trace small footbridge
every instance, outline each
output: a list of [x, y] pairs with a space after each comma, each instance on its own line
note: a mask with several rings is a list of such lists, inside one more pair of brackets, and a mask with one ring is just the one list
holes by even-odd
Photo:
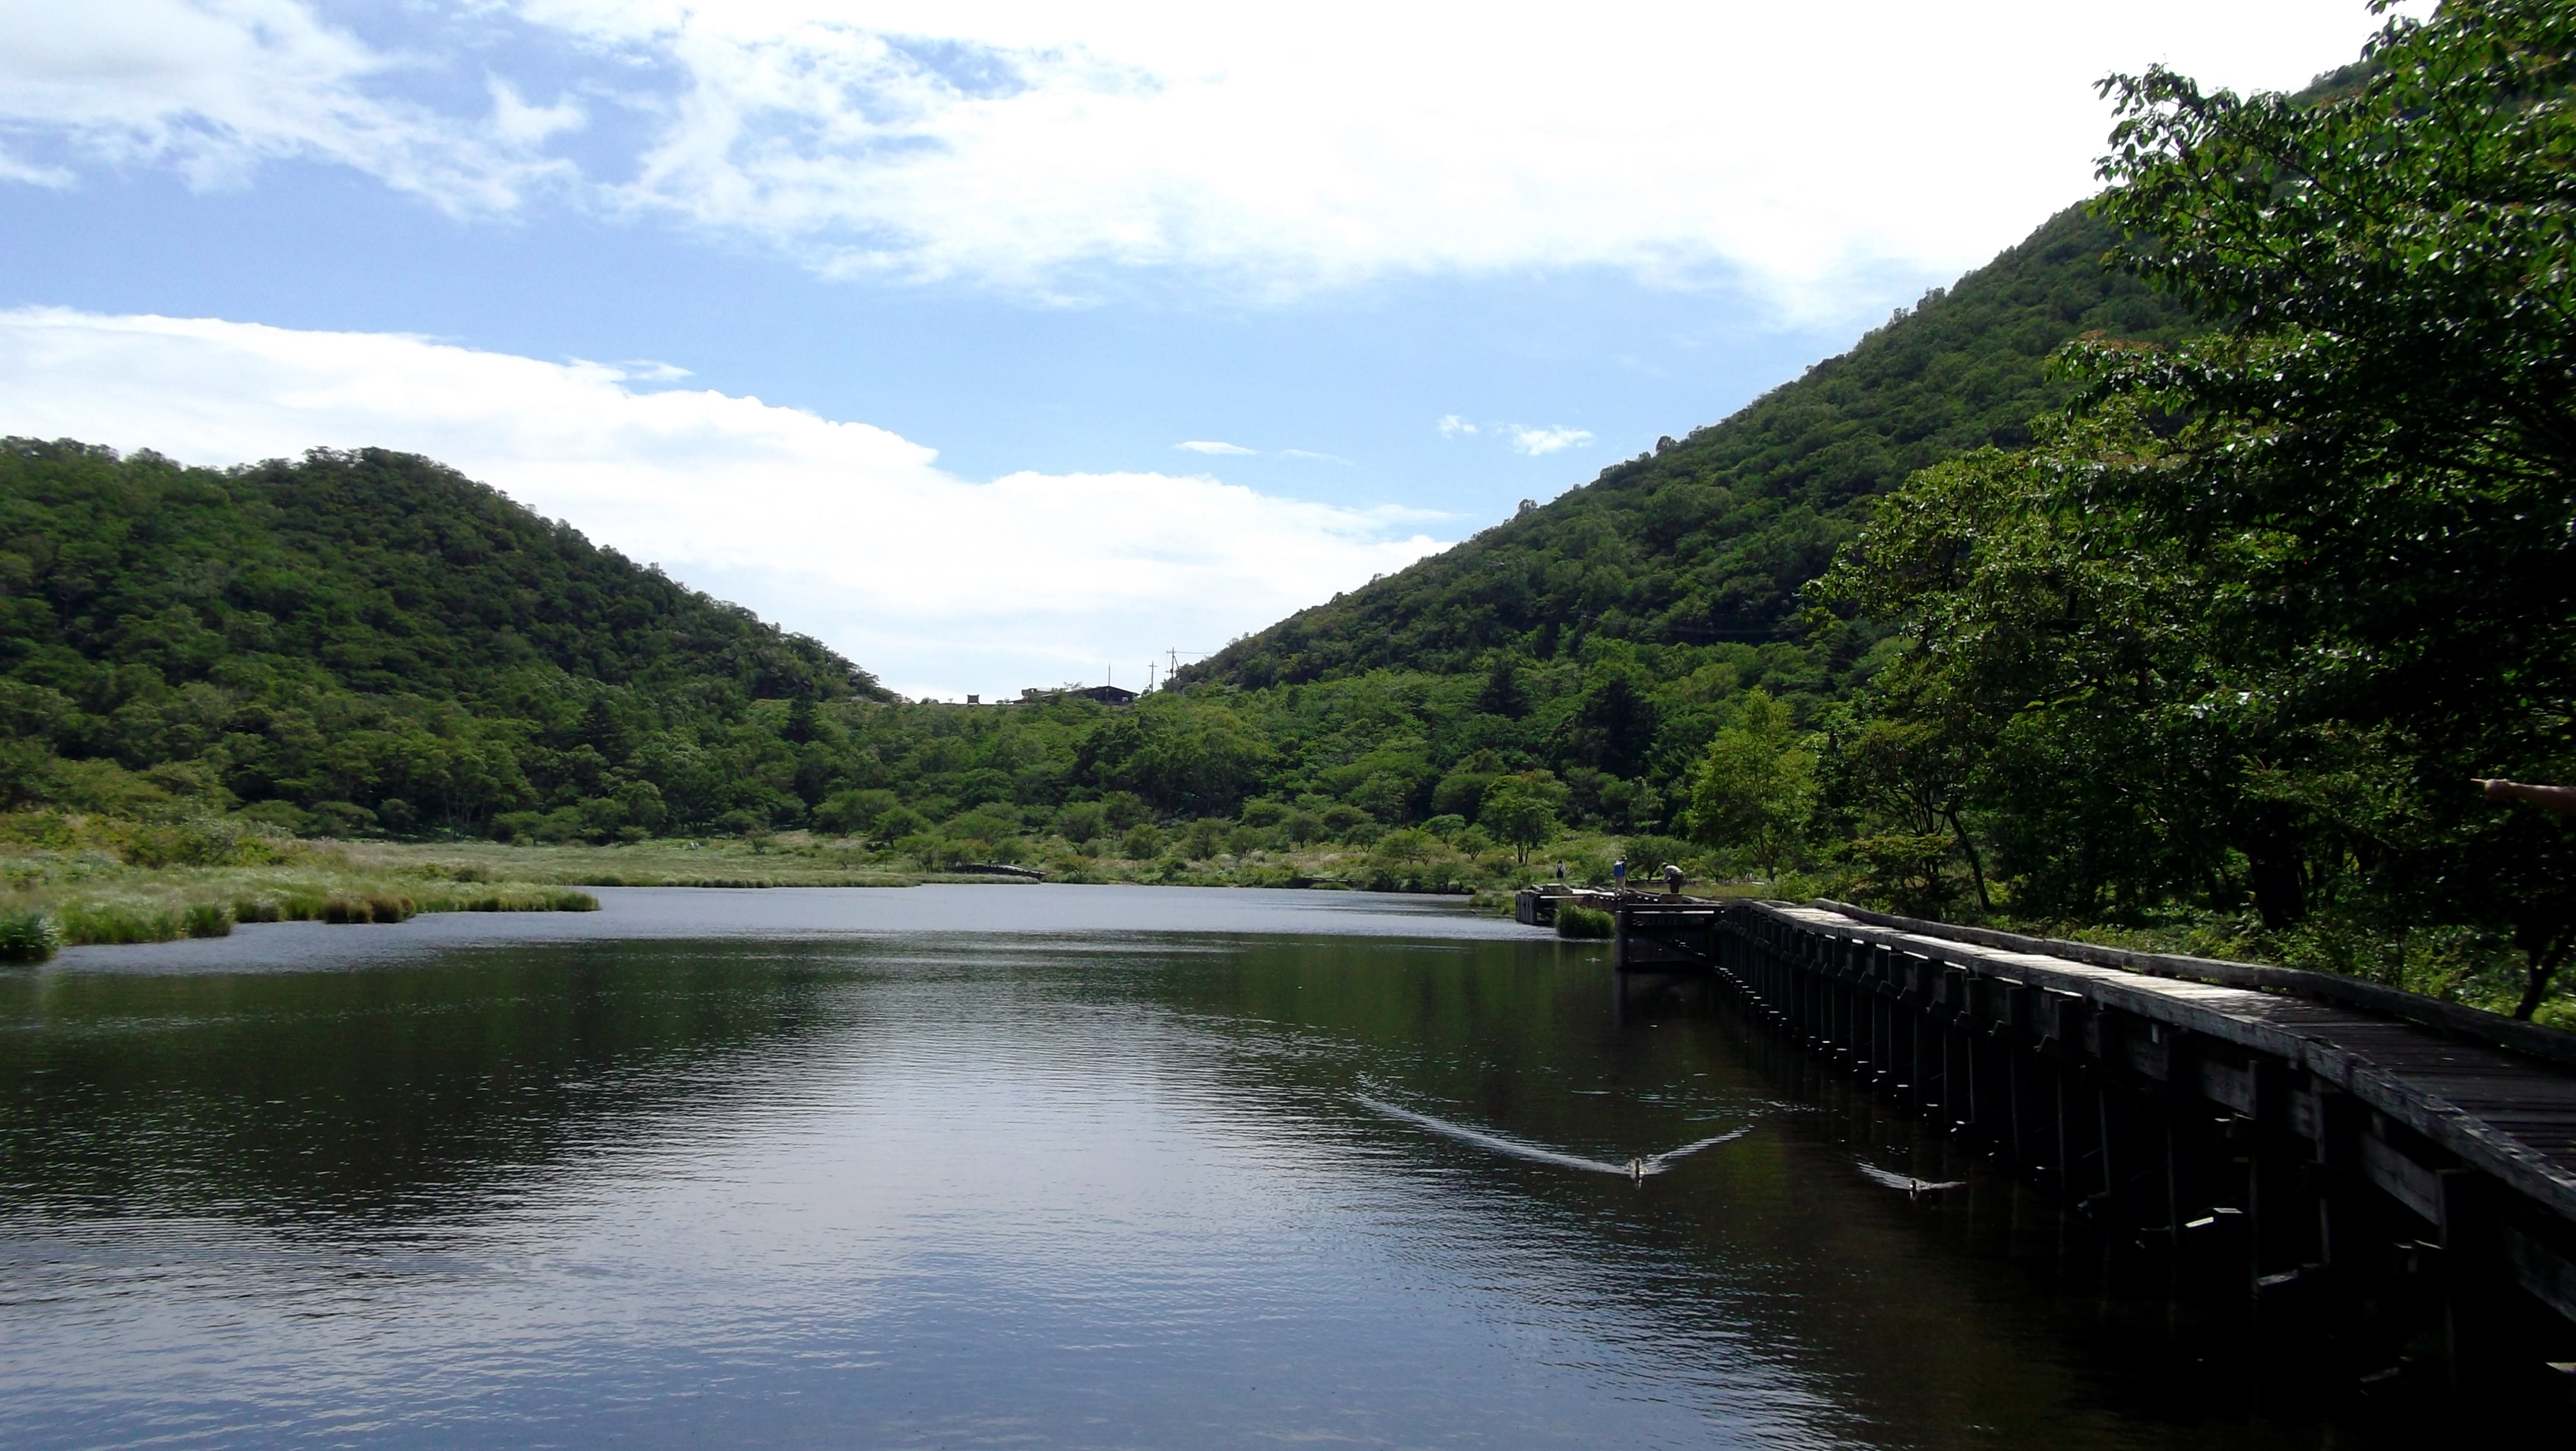
[[1835, 903], [1715, 902], [1628, 892], [1615, 905], [1621, 996], [1691, 984], [1735, 997], [1757, 1022], [1881, 1096], [1909, 1107], [2126, 1240], [2188, 1262], [2250, 1296], [2260, 1312], [2320, 1337], [2366, 1340], [2389, 1364], [2371, 1374], [2466, 1387], [2502, 1376], [2528, 1383], [2576, 1379], [2576, 1036], [2351, 979], [2263, 966], [2133, 952], [1922, 922]]

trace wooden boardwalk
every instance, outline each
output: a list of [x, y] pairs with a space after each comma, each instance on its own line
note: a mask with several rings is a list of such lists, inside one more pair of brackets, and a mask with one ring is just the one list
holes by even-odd
[[2086, 1213], [2171, 1251], [2231, 1255], [2257, 1298], [2299, 1294], [2325, 1306], [2395, 1304], [2382, 1281], [2400, 1263], [2418, 1310], [2437, 1319], [2448, 1375], [2476, 1357], [2529, 1358], [2535, 1348], [2468, 1350], [2482, 1332], [2515, 1323], [2493, 1296], [2529, 1297], [2576, 1347], [2576, 1037], [2371, 985], [2273, 968], [2132, 953], [1910, 921], [1833, 904], [1713, 903], [1631, 894], [1618, 908], [1621, 980], [1707, 977], [1737, 991], [1760, 1019], [1885, 1095], [1906, 1102]]

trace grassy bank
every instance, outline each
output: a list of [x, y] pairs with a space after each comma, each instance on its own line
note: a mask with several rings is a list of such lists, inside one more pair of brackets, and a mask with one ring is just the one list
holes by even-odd
[[[1623, 847], [1618, 839], [1593, 834], [1567, 835], [1523, 865], [1509, 848], [1463, 852], [1424, 831], [1380, 832], [1373, 839], [1227, 851], [1220, 840], [1193, 843], [1188, 832], [1174, 830], [1133, 855], [1054, 837], [1021, 838], [994, 855], [1003, 861], [1041, 871], [1048, 881], [1244, 887], [1313, 887], [1468, 895], [1501, 890], [1549, 875], [1560, 860], [1576, 880], [1604, 880]], [[603, 846], [368, 842], [334, 843], [328, 849], [367, 869], [413, 873], [478, 872], [489, 878], [577, 886], [904, 886], [929, 881], [993, 880], [959, 869], [984, 852], [907, 851], [854, 838], [792, 831], [753, 838], [651, 841]]]
[[458, 863], [377, 859], [341, 844], [273, 837], [224, 823], [144, 824], [78, 816], [0, 816], [0, 961], [42, 960], [60, 946], [143, 943], [228, 935], [237, 923], [311, 920], [344, 924], [395, 923], [425, 911], [596, 911], [597, 898], [559, 883]]
[[[906, 851], [856, 838], [803, 833], [599, 845], [300, 840], [233, 817], [151, 823], [51, 811], [0, 815], [0, 960], [40, 959], [57, 946], [161, 941], [228, 934], [237, 922], [295, 920], [384, 922], [435, 911], [590, 910], [598, 902], [581, 888], [604, 886], [769, 887], [893, 887], [932, 881], [995, 881], [949, 850]], [[1378, 890], [1480, 897], [1489, 905], [1505, 902], [1509, 889], [1565, 863], [1575, 880], [1604, 880], [1623, 843], [1592, 834], [1563, 838], [1526, 866], [1505, 849], [1466, 850], [1422, 830], [1376, 833], [1370, 839], [1227, 851], [1182, 830], [1131, 855], [1051, 837], [1014, 841], [1001, 855], [1065, 882]]]
[[[55, 945], [150, 942], [224, 934], [243, 921], [393, 922], [423, 911], [594, 910], [589, 886], [884, 887], [996, 879], [959, 872], [958, 852], [906, 850], [853, 837], [803, 833], [603, 845], [307, 840], [274, 835], [228, 820], [151, 824], [47, 813], [0, 814], [0, 961], [41, 958]], [[1489, 910], [1508, 911], [1513, 888], [1550, 877], [1560, 862], [1573, 882], [1606, 883], [1612, 860], [1627, 856], [1641, 885], [1654, 885], [1662, 862], [1677, 859], [1692, 871], [1694, 895], [1846, 898], [1902, 911], [1922, 905], [1882, 899], [1853, 873], [1785, 877], [1776, 883], [1714, 881], [1715, 866], [1687, 844], [1660, 838], [1567, 833], [1521, 864], [1515, 851], [1419, 830], [1361, 832], [1365, 839], [1258, 845], [1185, 829], [1148, 834], [1135, 854], [1048, 835], [1014, 839], [996, 853], [1060, 882], [1372, 890], [1463, 896]], [[1953, 901], [1927, 915], [2040, 935], [2341, 973], [2493, 1011], [2510, 1011], [2522, 985], [2521, 956], [2506, 939], [2466, 928], [2372, 925], [2326, 909], [2290, 931], [2267, 931], [2248, 916], [2175, 912], [2114, 924], [2025, 919], [2003, 902], [1990, 914]], [[2576, 1028], [2576, 1000], [2561, 989], [2535, 1015], [2543, 1023]]]

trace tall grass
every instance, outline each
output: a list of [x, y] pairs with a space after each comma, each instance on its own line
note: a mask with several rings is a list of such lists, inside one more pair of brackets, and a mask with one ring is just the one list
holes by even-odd
[[1606, 939], [1614, 936], [1616, 921], [1612, 913], [1567, 902], [1559, 905], [1555, 914], [1555, 929], [1559, 937], [1573, 939]]
[[553, 884], [497, 881], [478, 870], [430, 873], [413, 868], [361, 867], [334, 853], [304, 850], [285, 860], [215, 866], [139, 867], [78, 843], [70, 850], [40, 847], [0, 855], [0, 962], [44, 961], [62, 946], [133, 944], [228, 936], [238, 923], [309, 921], [348, 925], [399, 923], [426, 911], [597, 911], [599, 900], [589, 893]]
[[42, 911], [0, 911], [0, 962], [44, 961], [62, 944], [59, 926]]

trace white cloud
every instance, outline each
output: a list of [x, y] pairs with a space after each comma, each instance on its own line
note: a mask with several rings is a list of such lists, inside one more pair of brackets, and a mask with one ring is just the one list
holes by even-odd
[[1454, 437], [1462, 435], [1476, 435], [1481, 431], [1477, 425], [1456, 414], [1442, 416], [1437, 425], [1438, 431], [1445, 437]]
[[1180, 442], [1174, 445], [1175, 449], [1207, 455], [1245, 456], [1256, 454], [1256, 450], [1226, 442], [1202, 440]]
[[[1601, 266], [1672, 280], [1741, 275], [1788, 306], [1812, 304], [1836, 280], [1884, 266], [1935, 274], [1982, 260], [2090, 188], [2107, 121], [2093, 81], [2164, 59], [2217, 84], [2287, 88], [2350, 58], [2375, 22], [2360, 0], [2169, 0], [2154, 6], [2069, 6], [2062, 0], [1606, 3], [1586, 7], [1319, 0], [1264, 6], [1040, 0], [452, 0], [451, 13], [383, 7], [370, 23], [420, 32], [372, 49], [293, 0], [0, 0], [0, 121], [88, 156], [169, 162], [211, 179], [289, 154], [338, 160], [459, 208], [504, 206], [565, 174], [559, 138], [583, 110], [521, 101], [521, 84], [497, 79], [471, 103], [431, 104], [474, 66], [571, 66], [588, 107], [623, 109], [642, 140], [591, 155], [582, 193], [595, 205], [766, 240], [827, 271], [970, 280], [1056, 295], [1098, 268], [1175, 270], [1260, 296], [1393, 274]], [[57, 177], [67, 160], [22, 150], [0, 172]]]
[[[170, 165], [198, 186], [238, 184], [266, 161], [305, 157], [351, 166], [454, 211], [506, 211], [539, 186], [573, 179], [571, 164], [540, 154], [548, 139], [582, 123], [577, 107], [527, 105], [505, 80], [489, 82], [489, 115], [459, 117], [387, 93], [405, 65], [324, 21], [298, 0], [0, 0], [0, 147], [0, 174], [66, 185], [77, 163]], [[62, 153], [49, 162], [28, 157], [30, 146]]]
[[1136, 672], [1168, 646], [1198, 652], [1445, 546], [1405, 527], [1422, 516], [1406, 510], [1359, 511], [1271, 496], [1209, 478], [1145, 474], [1013, 475], [978, 483], [939, 470], [934, 451], [882, 430], [705, 390], [634, 390], [620, 368], [492, 354], [400, 335], [308, 332], [237, 323], [31, 309], [0, 313], [0, 434], [73, 438], [215, 464], [297, 455], [310, 446], [399, 448], [443, 460], [610, 546], [826, 640], [907, 693], [992, 693], [1098, 675], [1112, 660]]
[[645, 359], [633, 359], [616, 364], [615, 369], [625, 381], [666, 382], [675, 381], [692, 376], [692, 370], [659, 360]]
[[1511, 448], [1533, 457], [1544, 456], [1572, 447], [1587, 446], [1594, 436], [1587, 430], [1560, 427], [1536, 428], [1514, 426], [1509, 429]]

